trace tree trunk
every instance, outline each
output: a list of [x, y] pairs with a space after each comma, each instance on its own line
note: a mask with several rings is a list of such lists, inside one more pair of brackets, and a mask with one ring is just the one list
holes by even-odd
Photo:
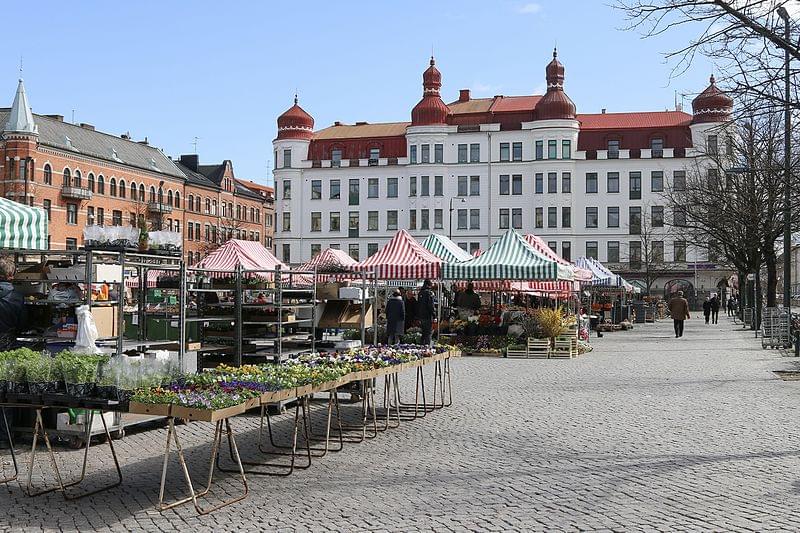
[[759, 269], [756, 274], [755, 287], [754, 315], [754, 329], [756, 330], [760, 329], [761, 320], [762, 312], [762, 289], [760, 273]]
[[776, 307], [777, 273], [777, 258], [774, 253], [768, 250], [764, 257], [767, 273], [767, 282], [766, 307]]

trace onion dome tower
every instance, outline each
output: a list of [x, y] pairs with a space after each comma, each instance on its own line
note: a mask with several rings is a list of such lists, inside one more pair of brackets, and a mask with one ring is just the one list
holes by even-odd
[[557, 50], [554, 48], [552, 61], [547, 65], [546, 70], [547, 91], [544, 96], [540, 99], [535, 108], [535, 119], [540, 120], [563, 119], [570, 119], [574, 120], [576, 117], [576, 106], [566, 94], [563, 89], [564, 87], [564, 66], [557, 60]]
[[730, 118], [734, 101], [715, 85], [715, 77], [711, 74], [710, 81], [710, 85], [692, 101], [692, 105], [693, 115], [692, 124], [708, 123], [715, 122], [727, 122]]
[[446, 124], [450, 110], [440, 97], [441, 79], [441, 74], [435, 65], [435, 59], [431, 55], [430, 65], [423, 74], [423, 96], [419, 103], [413, 108], [411, 113], [412, 119], [412, 126], [441, 125]]
[[277, 139], [300, 139], [309, 140], [313, 137], [314, 118], [299, 106], [296, 94], [294, 100], [294, 105], [277, 118], [277, 122], [278, 130]]

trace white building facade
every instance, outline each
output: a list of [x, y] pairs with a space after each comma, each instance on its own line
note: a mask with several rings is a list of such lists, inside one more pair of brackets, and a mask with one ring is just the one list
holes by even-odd
[[421, 240], [433, 232], [449, 236], [465, 250], [485, 249], [509, 228], [538, 235], [568, 261], [583, 255], [594, 257], [635, 282], [638, 275], [642, 241], [636, 231], [643, 216], [658, 235], [655, 249], [663, 254], [664, 273], [652, 287], [657, 294], [679, 281], [703, 291], [714, 290], [730, 273], [719, 268], [706, 246], [694, 245], [672, 227], [674, 214], [667, 209], [664, 190], [684, 184], [687, 174], [730, 116], [731, 101], [712, 83], [693, 103], [694, 115], [676, 111], [629, 113], [578, 114], [563, 88], [564, 68], [555, 55], [545, 71], [549, 89], [544, 96], [499, 96], [474, 99], [463, 89], [457, 101], [445, 105], [438, 94], [442, 78], [433, 61], [423, 75], [423, 98], [412, 111], [412, 122], [339, 124], [315, 132], [313, 118], [296, 104], [278, 119], [278, 136], [275, 140], [276, 240], [278, 257], [291, 264], [302, 263], [326, 247], [339, 248], [362, 260], [379, 249], [401, 228]]

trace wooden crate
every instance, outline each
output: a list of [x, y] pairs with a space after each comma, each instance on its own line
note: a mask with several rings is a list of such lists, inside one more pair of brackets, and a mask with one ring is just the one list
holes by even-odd
[[505, 357], [508, 358], [518, 357], [527, 358], [528, 354], [527, 346], [519, 348], [519, 347], [515, 348], [507, 347], [505, 353]]
[[129, 404], [128, 412], [135, 414], [143, 414], [157, 416], [170, 416], [172, 405], [170, 404], [147, 404], [131, 401]]
[[556, 338], [554, 347], [550, 356], [552, 358], [574, 358], [577, 354], [577, 341], [572, 338], [562, 336]]
[[245, 403], [223, 409], [212, 410], [192, 408], [181, 406], [172, 406], [171, 415], [176, 418], [180, 418], [193, 421], [216, 422], [220, 420], [241, 414], [245, 412]]
[[528, 338], [527, 347], [527, 357], [532, 358], [549, 358], [550, 352], [549, 339], [542, 339]]

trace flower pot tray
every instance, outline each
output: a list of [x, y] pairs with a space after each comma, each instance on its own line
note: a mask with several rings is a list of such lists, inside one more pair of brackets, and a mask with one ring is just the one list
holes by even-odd
[[157, 416], [170, 416], [172, 405], [170, 404], [146, 404], [133, 401], [129, 402], [128, 412], [135, 414], [143, 414]]
[[5, 393], [4, 401], [7, 403], [25, 404], [36, 405], [44, 405], [43, 399], [41, 394], [15, 393]]
[[245, 412], [245, 403], [222, 409], [202, 409], [186, 407], [177, 405], [173, 405], [171, 411], [171, 417], [180, 418], [193, 421], [215, 422], [241, 414]]
[[42, 395], [42, 402], [46, 405], [51, 406], [88, 409], [106, 411], [120, 410], [119, 402], [115, 400], [111, 400], [94, 398], [83, 398], [61, 393], [46, 393]]

